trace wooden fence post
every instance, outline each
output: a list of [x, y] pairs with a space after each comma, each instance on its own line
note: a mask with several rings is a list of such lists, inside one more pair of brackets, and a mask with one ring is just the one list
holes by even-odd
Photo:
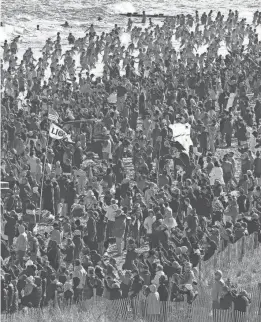
[[228, 252], [228, 262], [230, 266], [231, 263], [231, 244], [229, 240], [228, 242], [228, 246], [227, 244]]
[[258, 308], [258, 315], [261, 315], [261, 283], [258, 283], [258, 290], [257, 288], [258, 294], [258, 303], [259, 301]]
[[244, 235], [241, 239], [241, 243], [239, 253], [239, 261], [240, 263], [243, 259], [245, 252], [245, 237]]
[[200, 259], [199, 264], [199, 280], [201, 283], [202, 273], [202, 259]]
[[254, 232], [254, 249], [255, 249], [259, 247], [258, 236], [258, 232]]
[[213, 262], [214, 266], [213, 264], [214, 269], [216, 269], [218, 260], [217, 255], [218, 257], [217, 252], [217, 250], [214, 254], [214, 261]]

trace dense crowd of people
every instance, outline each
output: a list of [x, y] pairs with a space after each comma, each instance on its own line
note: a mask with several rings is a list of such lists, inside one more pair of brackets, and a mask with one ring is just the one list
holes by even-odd
[[[259, 135], [261, 114], [261, 42], [256, 28], [261, 24], [261, 12], [255, 11], [251, 25], [239, 17], [239, 12], [230, 10], [227, 18], [219, 12], [190, 15], [178, 15], [158, 25], [151, 21], [140, 28], [129, 18], [126, 32], [130, 34], [131, 42], [127, 47], [121, 44], [122, 29], [116, 25], [110, 32], [98, 35], [92, 24], [83, 38], [76, 39], [71, 32], [68, 38], [69, 48], [63, 49], [60, 32], [54, 41], [48, 39], [37, 62], [30, 47], [19, 62], [18, 56], [20, 36], [4, 44], [1, 65], [2, 112], [1, 135], [2, 160], [1, 165], [1, 180], [9, 183], [9, 189], [2, 193], [1, 213], [4, 230], [1, 236], [1, 312], [13, 313], [23, 308], [41, 308], [52, 304], [56, 295], [68, 304], [96, 297], [103, 297], [110, 300], [141, 298], [147, 305], [147, 315], [157, 317], [161, 312], [159, 303], [165, 301], [186, 301], [190, 305], [198, 297], [198, 265], [246, 235], [256, 234], [256, 248], [261, 240], [261, 164]], [[224, 282], [221, 271], [216, 271], [212, 294], [213, 309], [232, 309], [245, 313], [252, 300], [245, 291], [237, 293], [228, 281]], [[188, 149], [174, 138], [169, 124], [188, 124], [193, 145]], [[71, 135], [73, 143], [53, 139], [48, 131], [52, 122]], [[90, 72], [98, 64], [103, 64], [102, 76], [96, 77]], [[94, 130], [101, 123], [98, 140]], [[225, 50], [227, 54], [223, 57], [219, 50]], [[122, 268], [117, 264], [123, 259]]]

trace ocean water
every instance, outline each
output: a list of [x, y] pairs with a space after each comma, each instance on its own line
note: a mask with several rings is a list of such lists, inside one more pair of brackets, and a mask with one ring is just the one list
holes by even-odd
[[[238, 10], [241, 16], [245, 16], [250, 23], [254, 11], [261, 8], [261, 0], [185, 0], [181, 1], [165, 0], [143, 0], [123, 1], [101, 0], [41, 0], [1, 0], [1, 20], [4, 26], [0, 30], [0, 42], [20, 34], [21, 38], [20, 46], [25, 48], [29, 47], [37, 49], [43, 46], [45, 41], [49, 37], [54, 37], [59, 30], [64, 38], [68, 36], [69, 30], [60, 26], [67, 20], [72, 27], [71, 30], [77, 37], [84, 35], [84, 32], [92, 22], [98, 31], [106, 31], [113, 27], [115, 23], [125, 27], [128, 18], [118, 15], [119, 13], [136, 12], [140, 13], [144, 10], [148, 13], [162, 13], [166, 14], [189, 13], [193, 13], [196, 9], [200, 12], [212, 10], [226, 13], [229, 9]], [[40, 31], [36, 31], [36, 26], [40, 24]], [[99, 16], [104, 19], [99, 22], [97, 19]]]
[[[18, 58], [21, 59], [23, 52], [30, 46], [34, 53], [34, 57], [37, 58], [41, 56], [41, 50], [44, 45], [47, 38], [55, 39], [57, 32], [61, 32], [62, 44], [68, 45], [67, 37], [70, 31], [77, 37], [83, 37], [86, 29], [93, 23], [97, 32], [108, 31], [116, 24], [125, 28], [129, 17], [119, 16], [120, 13], [136, 12], [141, 13], [144, 9], [147, 13], [158, 14], [175, 15], [179, 13], [193, 13], [197, 10], [201, 13], [205, 11], [213, 10], [215, 15], [218, 10], [225, 14], [231, 9], [239, 11], [239, 16], [247, 18], [248, 23], [252, 22], [253, 14], [256, 10], [261, 9], [261, 0], [191, 0], [176, 1], [170, 0], [134, 0], [130, 1], [104, 0], [41, 0], [1, 0], [1, 21], [4, 27], [0, 27], [0, 44], [2, 45], [5, 39], [9, 40], [18, 35], [20, 35]], [[121, 35], [121, 41], [123, 45], [127, 45], [130, 39], [129, 34], [123, 32]], [[97, 76], [102, 73], [102, 64], [98, 62], [95, 69], [91, 71]], [[67, 21], [69, 22], [71, 28], [64, 28], [60, 25]], [[142, 18], [131, 18], [135, 23], [140, 24]], [[40, 25], [40, 31], [35, 30], [37, 25]], [[159, 19], [154, 19], [154, 23], [160, 23]], [[261, 35], [261, 26], [259, 26], [258, 31]], [[98, 17], [102, 17], [102, 21], [98, 21]], [[2, 48], [0, 48], [0, 54], [2, 57]]]

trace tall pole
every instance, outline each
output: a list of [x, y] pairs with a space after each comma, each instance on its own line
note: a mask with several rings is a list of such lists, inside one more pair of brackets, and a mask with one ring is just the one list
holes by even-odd
[[[49, 147], [50, 131], [48, 131], [47, 142], [46, 150], [45, 155], [44, 163], [43, 167], [43, 171], [41, 183], [41, 187], [40, 204], [40, 213], [42, 209], [42, 207], [43, 187], [44, 183], [45, 171], [47, 158], [48, 148]], [[48, 109], [48, 113], [49, 115], [49, 111]]]
[[161, 135], [160, 140], [159, 153], [158, 158], [157, 173], [157, 186], [159, 186], [159, 180], [160, 164], [161, 153], [162, 143], [162, 137]]

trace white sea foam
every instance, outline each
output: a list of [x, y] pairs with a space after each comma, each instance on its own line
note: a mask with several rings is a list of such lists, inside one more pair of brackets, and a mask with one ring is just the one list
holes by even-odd
[[126, 13], [130, 12], [131, 13], [135, 12], [135, 7], [132, 2], [124, 1], [120, 2], [119, 2], [112, 5], [112, 9], [114, 12], [115, 13]]

